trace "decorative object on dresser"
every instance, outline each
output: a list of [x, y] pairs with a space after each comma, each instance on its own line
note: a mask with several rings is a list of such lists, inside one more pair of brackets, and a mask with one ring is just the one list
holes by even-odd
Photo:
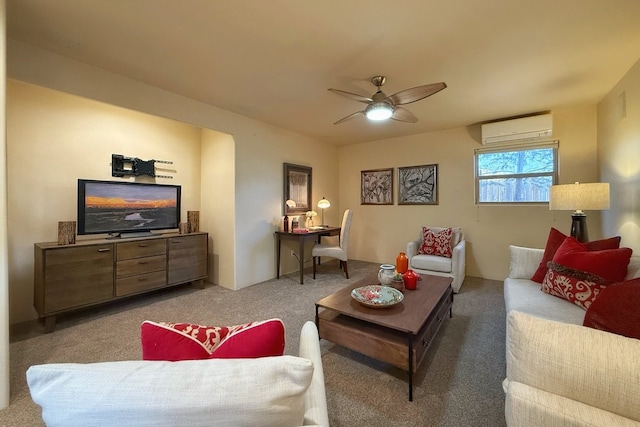
[[572, 216], [571, 235], [576, 238], [579, 242], [588, 242], [588, 234], [586, 220], [586, 215], [582, 210], [608, 210], [610, 207], [609, 183], [583, 183], [575, 182], [575, 184], [557, 185], [550, 186], [550, 193], [549, 210], [573, 210]]
[[58, 224], [58, 245], [65, 245], [74, 244], [76, 240], [76, 221], [59, 221]]
[[208, 233], [194, 233], [185, 235], [173, 234], [157, 235], [153, 237], [121, 240], [101, 239], [82, 241], [74, 245], [60, 246], [56, 242], [36, 243], [34, 249], [34, 304], [39, 316], [45, 320], [45, 332], [51, 332], [55, 326], [56, 315], [66, 312], [170, 286], [191, 282], [203, 287], [203, 279], [207, 278]]
[[188, 233], [200, 232], [199, 231], [199, 211], [187, 211], [187, 215]]

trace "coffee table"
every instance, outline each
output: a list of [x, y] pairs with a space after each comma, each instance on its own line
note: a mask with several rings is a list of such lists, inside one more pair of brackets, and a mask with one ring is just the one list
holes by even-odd
[[373, 284], [380, 284], [375, 273], [364, 279], [346, 287], [316, 302], [316, 324], [321, 338], [407, 371], [409, 386], [409, 401], [413, 401], [413, 375], [423, 361], [429, 348], [447, 313], [452, 317], [453, 292], [451, 286], [451, 278], [423, 274], [416, 290], [403, 290], [404, 297], [403, 301], [393, 306], [384, 308], [372, 308], [363, 305], [351, 298], [351, 291], [358, 287]]

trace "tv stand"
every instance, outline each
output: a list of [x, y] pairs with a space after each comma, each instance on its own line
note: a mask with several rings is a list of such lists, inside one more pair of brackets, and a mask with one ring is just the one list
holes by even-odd
[[71, 245], [59, 245], [55, 242], [36, 243], [34, 250], [34, 305], [40, 318], [44, 320], [46, 333], [52, 332], [55, 327], [56, 316], [63, 313], [161, 289], [185, 283], [192, 283], [203, 289], [203, 281], [208, 275], [208, 233], [203, 233], [153, 235], [143, 238], [121, 238], [117, 240], [103, 239], [81, 241]]

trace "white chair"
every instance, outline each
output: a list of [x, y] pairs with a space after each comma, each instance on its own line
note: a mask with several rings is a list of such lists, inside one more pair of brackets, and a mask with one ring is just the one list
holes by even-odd
[[349, 234], [352, 217], [352, 211], [348, 209], [344, 211], [338, 245], [321, 244], [317, 244], [312, 248], [313, 268], [313, 278], [315, 279], [317, 263], [317, 257], [325, 256], [339, 259], [345, 275], [347, 279], [349, 279], [347, 262], [348, 260], [348, 248]]
[[[452, 250], [452, 258], [433, 255], [419, 254], [419, 249], [422, 243], [422, 227], [420, 227], [419, 239], [408, 243], [406, 253], [409, 268], [416, 272], [423, 274], [451, 277], [453, 280], [451, 285], [454, 293], [458, 293], [465, 277], [465, 271], [466, 261], [465, 257], [466, 247], [466, 242], [461, 228], [457, 227], [452, 228], [452, 238], [451, 242]], [[435, 234], [445, 229], [444, 227], [429, 227]]]

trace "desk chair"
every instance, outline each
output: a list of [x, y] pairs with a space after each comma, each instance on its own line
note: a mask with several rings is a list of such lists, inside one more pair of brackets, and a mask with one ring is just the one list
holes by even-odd
[[348, 258], [348, 248], [349, 234], [352, 217], [352, 211], [348, 209], [344, 211], [338, 245], [320, 244], [315, 245], [312, 250], [313, 266], [313, 278], [315, 279], [318, 258], [322, 256], [326, 256], [339, 259], [345, 275], [347, 279], [349, 279], [347, 262]]

